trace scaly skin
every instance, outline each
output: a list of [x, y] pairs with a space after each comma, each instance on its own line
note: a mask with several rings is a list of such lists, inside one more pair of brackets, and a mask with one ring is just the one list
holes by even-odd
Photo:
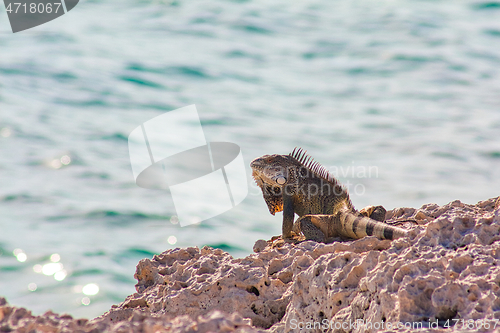
[[[357, 239], [367, 236], [374, 235], [381, 239], [393, 239], [407, 235], [405, 230], [383, 223], [385, 216], [385, 209], [381, 206], [366, 208], [361, 213], [355, 210], [349, 197], [347, 190], [322, 166], [316, 162], [301, 149], [296, 148], [290, 155], [265, 155], [255, 159], [251, 162], [252, 174], [257, 184], [261, 189], [271, 215], [283, 211], [282, 238], [292, 238], [292, 231], [298, 234], [303, 233], [306, 239], [323, 242], [330, 237], [342, 236]], [[298, 214], [299, 218], [294, 224], [294, 214]]]

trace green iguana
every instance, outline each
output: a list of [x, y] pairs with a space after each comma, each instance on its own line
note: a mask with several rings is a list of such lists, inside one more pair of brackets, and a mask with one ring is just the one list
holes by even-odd
[[[290, 155], [265, 155], [255, 159], [251, 162], [252, 174], [257, 184], [261, 189], [271, 215], [283, 211], [282, 238], [292, 238], [293, 234], [303, 234], [307, 240], [313, 240], [319, 242], [325, 242], [327, 238], [341, 236], [357, 239], [373, 235], [381, 239], [393, 239], [404, 236], [408, 233], [403, 229], [384, 223], [386, 210], [381, 206], [372, 206], [359, 212], [354, 209], [347, 190], [323, 166], [316, 162], [300, 148], [295, 148]], [[294, 224], [294, 213], [300, 216]]]

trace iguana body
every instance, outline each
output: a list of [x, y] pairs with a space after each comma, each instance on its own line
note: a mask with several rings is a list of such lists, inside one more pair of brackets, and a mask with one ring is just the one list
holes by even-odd
[[[329, 237], [343, 236], [356, 239], [372, 235], [382, 239], [393, 239], [407, 235], [405, 230], [380, 222], [365, 216], [355, 210], [349, 197], [347, 190], [322, 166], [316, 162], [301, 149], [296, 148], [290, 155], [265, 155], [256, 159], [251, 162], [253, 176], [257, 184], [261, 189], [271, 214], [283, 211], [282, 238], [292, 238], [292, 230], [298, 234], [302, 232], [307, 239], [324, 242]], [[382, 222], [385, 218], [385, 209], [379, 205], [366, 214], [375, 217]], [[298, 214], [299, 218], [294, 224], [294, 214]]]

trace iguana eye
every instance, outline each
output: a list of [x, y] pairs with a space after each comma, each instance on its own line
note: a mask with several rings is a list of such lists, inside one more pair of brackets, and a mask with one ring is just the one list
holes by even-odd
[[285, 182], [286, 184], [286, 178], [282, 177], [278, 177], [276, 181], [278, 184], [283, 185]]

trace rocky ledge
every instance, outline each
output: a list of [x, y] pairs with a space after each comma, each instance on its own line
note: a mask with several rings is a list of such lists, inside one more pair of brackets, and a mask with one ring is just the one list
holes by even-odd
[[203, 248], [173, 249], [139, 262], [135, 275], [137, 292], [101, 316], [92, 320], [78, 319], [48, 312], [41, 316], [32, 316], [28, 310], [9, 306], [4, 299], [0, 299], [0, 331], [41, 332], [256, 332], [322, 331], [345, 332], [386, 331], [411, 331], [418, 328], [434, 332], [455, 330], [484, 331], [500, 328], [500, 279], [500, 198], [493, 198], [474, 205], [464, 204], [457, 200], [443, 206], [428, 204], [419, 208], [398, 208], [387, 212], [388, 221], [403, 221], [411, 230], [408, 237], [392, 241], [369, 238], [325, 244], [306, 241], [296, 245], [281, 243], [279, 247], [262, 240], [255, 242], [254, 253], [244, 258], [235, 259], [221, 249]]

